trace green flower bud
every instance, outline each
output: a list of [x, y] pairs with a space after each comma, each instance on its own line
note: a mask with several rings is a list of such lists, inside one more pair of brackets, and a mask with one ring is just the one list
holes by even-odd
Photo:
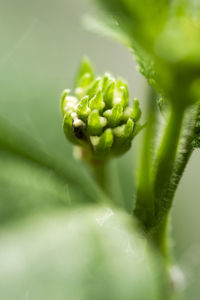
[[114, 79], [109, 73], [105, 73], [102, 77], [95, 77], [94, 72], [88, 60], [83, 60], [77, 76], [75, 91], [75, 96], [70, 96], [70, 90], [64, 90], [61, 99], [61, 108], [63, 116], [63, 124], [64, 132], [69, 141], [76, 145], [80, 146], [85, 159], [96, 160], [104, 160], [115, 155], [120, 155], [124, 153], [128, 150], [135, 135], [139, 132], [141, 127], [138, 122], [141, 116], [141, 111], [138, 99], [134, 99], [133, 105], [130, 104], [127, 84], [121, 79]]

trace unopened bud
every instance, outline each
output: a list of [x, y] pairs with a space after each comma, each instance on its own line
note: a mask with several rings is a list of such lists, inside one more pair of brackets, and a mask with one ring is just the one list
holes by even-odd
[[70, 90], [64, 90], [61, 99], [61, 107], [63, 115], [63, 126], [65, 134], [69, 141], [76, 145], [83, 148], [83, 153], [87, 153], [87, 157], [98, 160], [103, 160], [114, 155], [120, 155], [127, 151], [130, 147], [133, 138], [139, 131], [140, 126], [138, 122], [141, 116], [141, 111], [138, 99], [134, 99], [133, 105], [129, 105], [129, 94], [127, 84], [121, 79], [114, 79], [109, 73], [105, 73], [102, 77], [95, 77], [93, 70], [88, 60], [83, 60], [82, 64], [79, 70], [75, 90], [75, 96], [70, 96]]

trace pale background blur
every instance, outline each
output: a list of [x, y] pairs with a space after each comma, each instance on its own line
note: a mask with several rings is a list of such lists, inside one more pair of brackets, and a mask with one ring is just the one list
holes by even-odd
[[[91, 59], [98, 73], [110, 71], [114, 74], [125, 77], [128, 81], [132, 96], [137, 96], [144, 104], [146, 95], [146, 82], [137, 71], [131, 55], [125, 47], [104, 37], [86, 31], [81, 24], [83, 14], [94, 14], [96, 10], [92, 1], [86, 0], [37, 0], [33, 1], [21, 0], [0, 0], [0, 35], [1, 39], [0, 56], [0, 86], [1, 90], [0, 115], [8, 119], [18, 127], [28, 131], [30, 135], [39, 140], [42, 146], [53, 154], [71, 161], [71, 146], [65, 141], [61, 127], [61, 118], [59, 108], [59, 99], [61, 91], [65, 88], [72, 88], [74, 75], [81, 58], [86, 55]], [[199, 215], [200, 205], [199, 197], [200, 189], [199, 179], [200, 173], [199, 165], [200, 161], [200, 154], [197, 150], [193, 155], [177, 193], [173, 209], [173, 234], [175, 242], [175, 250], [177, 259], [186, 273], [186, 281], [189, 286], [187, 299], [199, 299], [200, 255], [200, 219]], [[133, 191], [132, 182], [128, 168], [132, 153], [130, 152], [117, 162], [117, 167], [120, 171], [124, 195], [130, 198]], [[133, 149], [139, 149], [137, 142]]]

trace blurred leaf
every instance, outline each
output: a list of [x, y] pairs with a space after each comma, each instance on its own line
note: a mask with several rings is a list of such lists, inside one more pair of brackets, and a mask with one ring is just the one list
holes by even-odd
[[138, 64], [139, 71], [146, 77], [150, 84], [158, 88], [156, 84], [155, 77], [155, 71], [154, 62], [146, 52], [139, 44], [133, 36], [130, 36], [128, 32], [119, 26], [119, 24], [113, 16], [107, 15], [103, 15], [99, 19], [95, 17], [86, 15], [83, 20], [83, 24], [86, 29], [95, 33], [97, 33], [107, 37], [111, 38], [120, 42], [131, 49]]
[[[169, 99], [181, 105], [186, 105], [198, 100], [200, 92], [199, 84], [200, 72], [200, 45], [199, 41], [200, 37], [200, 5], [197, 1], [179, 0], [175, 1], [167, 0], [155, 1], [157, 0], [144, 0], [140, 1], [134, 0], [95, 0], [103, 7], [107, 14], [107, 19], [111, 18], [116, 21], [112, 23], [110, 32], [115, 30], [116, 34], [115, 37], [121, 37], [126, 36], [126, 39], [133, 50], [141, 72], [156, 89], [169, 97]], [[124, 34], [117, 34], [122, 31]], [[105, 14], [102, 19], [105, 20]]]
[[27, 224], [24, 230], [22, 225], [14, 229], [2, 231], [0, 237], [0, 298], [8, 300], [36, 299], [41, 300], [46, 299], [51, 300], [87, 300], [134, 300], [150, 300], [163, 299], [161, 295], [162, 279], [162, 270], [158, 268], [157, 261], [143, 239], [139, 235], [128, 217], [113, 211], [109, 208], [94, 209], [88, 208], [67, 214], [48, 215], [49, 217], [37, 219]]
[[[8, 154], [0, 152], [0, 171], [1, 169], [0, 178], [0, 224], [7, 222], [13, 221], [17, 218], [21, 218], [31, 214], [40, 212], [54, 208], [66, 208], [72, 204], [71, 202], [73, 197], [69, 192], [69, 186], [55, 177], [53, 173], [42, 169], [35, 165], [27, 164], [24, 160], [9, 156]], [[79, 197], [78, 201], [80, 201]]]
[[83, 24], [85, 28], [96, 33], [101, 34], [110, 38], [112, 38], [120, 41], [124, 44], [128, 46], [130, 46], [130, 41], [128, 36], [121, 30], [119, 26], [117, 26], [116, 20], [113, 18], [108, 18], [105, 16], [100, 19], [99, 17], [99, 19], [89, 15], [85, 15], [83, 18]]
[[49, 153], [43, 152], [37, 141], [31, 139], [26, 134], [12, 126], [7, 122], [0, 119], [0, 167], [1, 171], [0, 176], [0, 223], [12, 220], [17, 217], [21, 217], [25, 215], [51, 207], [67, 207], [69, 204], [73, 206], [80, 203], [95, 202], [103, 201], [104, 196], [94, 182], [84, 175], [84, 173], [73, 166], [73, 163], [60, 162], [57, 157], [52, 157]]

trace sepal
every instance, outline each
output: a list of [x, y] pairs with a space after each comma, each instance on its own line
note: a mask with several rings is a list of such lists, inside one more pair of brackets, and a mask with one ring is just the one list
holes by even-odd
[[82, 120], [86, 122], [89, 115], [91, 111], [91, 110], [88, 106], [89, 100], [88, 102], [89, 98], [90, 97], [86, 96], [82, 98], [77, 106], [77, 109], [76, 109], [78, 117]]
[[90, 114], [88, 118], [88, 131], [89, 135], [93, 136], [94, 135], [100, 135], [102, 132], [104, 127], [106, 126], [107, 122], [106, 118], [100, 116], [98, 110], [93, 110]]
[[103, 115], [107, 118], [108, 122], [108, 126], [112, 128], [116, 126], [118, 126], [121, 121], [123, 112], [123, 108], [121, 104], [122, 103], [119, 103], [115, 105], [112, 109], [105, 111]]

